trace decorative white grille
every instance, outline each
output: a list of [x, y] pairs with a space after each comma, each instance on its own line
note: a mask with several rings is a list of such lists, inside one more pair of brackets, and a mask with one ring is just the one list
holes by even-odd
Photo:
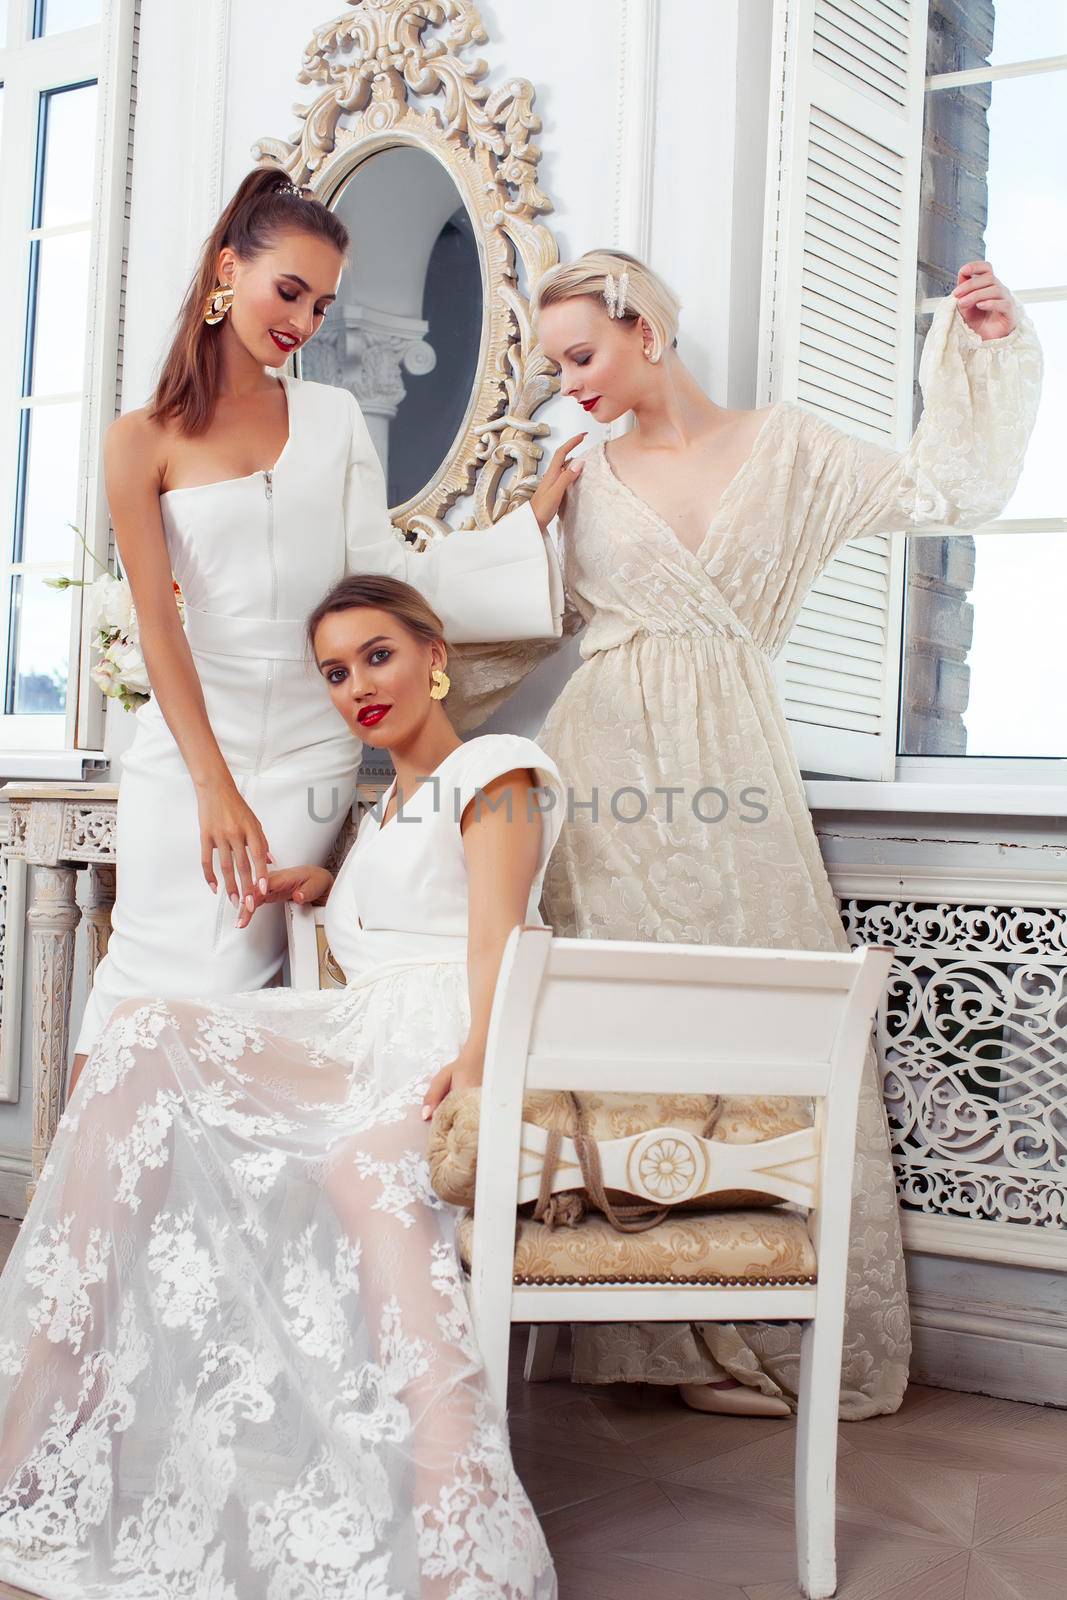
[[904, 1208], [947, 1217], [1035, 1226], [1067, 1226], [1067, 909], [851, 899], [841, 905], [845, 926], [852, 944], [889, 943], [900, 947], [879, 1017], [878, 1032], [899, 1197]]

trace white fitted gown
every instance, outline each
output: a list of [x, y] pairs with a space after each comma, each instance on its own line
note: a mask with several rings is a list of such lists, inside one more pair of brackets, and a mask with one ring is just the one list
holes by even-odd
[[467, 959], [468, 885], [459, 819], [466, 804], [499, 773], [527, 766], [556, 800], [541, 799], [542, 848], [524, 920], [536, 924], [544, 870], [564, 815], [559, 771], [534, 742], [514, 735], [485, 735], [455, 749], [382, 828], [385, 802], [365, 815], [327, 904], [326, 935], [348, 978], [345, 990], [297, 992], [278, 988], [192, 1000], [126, 999], [101, 1032], [67, 1107], [0, 1285], [0, 1577], [49, 1600], [554, 1600], [557, 1585], [542, 1533], [512, 1466], [503, 1419], [490, 1398], [472, 1329], [454, 1232], [458, 1214], [431, 1191], [420, 1105], [427, 1081], [458, 1052], [470, 1028]]
[[[563, 585], [555, 554], [527, 504], [489, 528], [458, 532], [417, 553], [388, 520], [383, 473], [358, 404], [346, 389], [286, 377], [290, 437], [271, 471], [163, 493], [159, 498], [172, 568], [186, 599], [186, 632], [203, 689], [212, 729], [241, 793], [263, 826], [276, 866], [324, 862], [353, 801], [362, 748], [334, 709], [304, 641], [304, 620], [332, 583], [347, 573], [389, 574], [415, 585], [441, 615], [449, 642], [557, 637], [562, 629]], [[224, 993], [266, 986], [280, 969], [285, 946], [282, 907], [266, 906], [241, 930], [221, 879], [215, 896], [202, 877], [196, 790], [155, 697], [136, 711], [137, 730], [123, 761], [117, 808], [117, 895], [107, 953], [97, 969], [74, 1049], [87, 1053], [113, 1006], [134, 994], [182, 995]]]

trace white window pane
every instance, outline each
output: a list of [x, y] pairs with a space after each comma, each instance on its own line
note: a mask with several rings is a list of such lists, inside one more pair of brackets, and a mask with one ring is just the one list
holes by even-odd
[[989, 112], [990, 158], [988, 181], [988, 220], [985, 250], [999, 277], [1015, 289], [1067, 283], [1067, 173], [1062, 154], [1067, 145], [1067, 70], [993, 82]]
[[40, 0], [40, 14], [35, 36], [42, 37], [60, 33], [98, 22], [101, 15], [101, 0]]
[[26, 562], [59, 562], [67, 567], [78, 539], [69, 525], [76, 520], [81, 410], [79, 403], [35, 407], [28, 418], [29, 435], [21, 546], [16, 559]]
[[39, 264], [35, 311], [33, 376], [32, 393], [80, 392], [83, 387], [87, 309], [90, 235], [87, 231], [39, 241]]
[[996, 0], [992, 62], [998, 64], [1037, 59], [1052, 55], [1067, 54], [1067, 3], [1063, 0]]
[[1067, 534], [976, 535], [976, 572], [971, 597], [974, 619], [973, 641], [967, 659], [970, 672], [969, 704], [963, 716], [967, 732], [967, 755], [1067, 758], [1067, 655], [1063, 650], [1063, 597], [1067, 592]]
[[37, 226], [50, 227], [90, 221], [93, 201], [93, 178], [96, 144], [97, 85], [89, 84], [74, 89], [52, 92], [43, 98], [42, 107], [45, 117], [44, 173], [41, 210]]
[[64, 713], [66, 700], [71, 596], [76, 590], [58, 591], [47, 586], [38, 574], [21, 574], [13, 582], [15, 655], [16, 663], [14, 709], [16, 714]]
[[[1007, 518], [1067, 517], [1067, 475], [1064, 471], [1064, 442], [1067, 437], [1067, 303], [1033, 303], [1027, 307], [1042, 345], [1045, 367], [1040, 408], [1019, 485], [1002, 515]], [[1060, 589], [1061, 605], [1067, 589]]]

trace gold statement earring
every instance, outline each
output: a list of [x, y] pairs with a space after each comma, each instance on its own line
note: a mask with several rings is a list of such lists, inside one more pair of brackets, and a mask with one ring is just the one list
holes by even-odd
[[432, 686], [430, 692], [430, 698], [437, 700], [444, 699], [450, 688], [450, 678], [441, 668], [434, 668], [431, 674]]
[[206, 299], [203, 320], [210, 325], [215, 325], [221, 322], [233, 304], [235, 293], [232, 285], [218, 283]]

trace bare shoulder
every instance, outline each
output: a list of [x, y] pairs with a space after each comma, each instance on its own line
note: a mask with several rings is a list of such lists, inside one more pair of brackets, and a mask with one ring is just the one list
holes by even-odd
[[105, 466], [125, 473], [134, 472], [146, 481], [158, 484], [162, 481], [168, 442], [168, 430], [149, 417], [148, 408], [144, 407], [120, 415], [106, 428], [103, 445]]

